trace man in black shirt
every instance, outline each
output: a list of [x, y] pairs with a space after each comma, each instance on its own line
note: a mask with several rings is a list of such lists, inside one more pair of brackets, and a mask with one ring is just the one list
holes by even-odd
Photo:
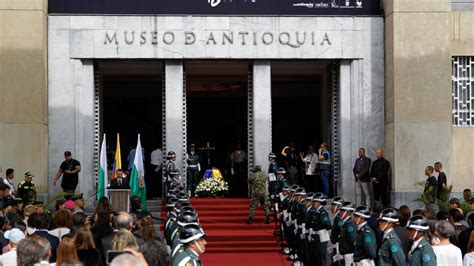
[[74, 192], [78, 184], [78, 174], [81, 170], [80, 163], [76, 160], [72, 158], [71, 152], [68, 151], [64, 152], [65, 159], [60, 166], [56, 175], [54, 179], [54, 184], [55, 186], [59, 178], [63, 175], [62, 181], [61, 182], [61, 186], [64, 192], [69, 194], [64, 198], [69, 199]]
[[438, 173], [437, 186], [437, 198], [439, 199], [441, 194], [443, 191], [443, 190], [447, 188], [447, 178], [444, 172], [443, 171], [443, 167], [441, 163], [442, 162], [437, 162], [434, 164], [434, 168], [437, 173]]
[[390, 167], [390, 163], [383, 156], [383, 150], [379, 149], [375, 152], [376, 160], [372, 164], [370, 175], [372, 182], [373, 186], [374, 200], [382, 202], [383, 206], [388, 206], [389, 204], [387, 195], [388, 193], [388, 182]]
[[429, 203], [435, 203], [437, 192], [437, 179], [433, 176], [434, 168], [431, 166], [427, 166], [425, 170], [425, 175], [428, 176], [428, 177], [425, 183], [425, 186], [423, 194], [423, 198]]

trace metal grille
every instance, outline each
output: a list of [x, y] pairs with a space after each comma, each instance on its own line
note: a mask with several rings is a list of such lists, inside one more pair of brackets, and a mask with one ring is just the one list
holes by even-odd
[[453, 89], [452, 94], [453, 105], [452, 116], [454, 126], [473, 126], [474, 122], [474, 57], [452, 57], [452, 85]]
[[95, 183], [97, 184], [97, 178], [99, 170], [100, 154], [100, 144], [103, 133], [103, 115], [101, 111], [102, 103], [102, 78], [100, 74], [99, 68], [96, 63], [94, 66], [94, 85], [95, 89], [94, 94], [94, 139], [93, 162], [93, 167], [95, 179]]
[[183, 65], [183, 93], [182, 100], [183, 98], [182, 111], [182, 130], [183, 134], [182, 149], [182, 156], [183, 160], [181, 174], [182, 172], [182, 178], [183, 176], [186, 181], [187, 175], [187, 170], [186, 172], [187, 166], [187, 161], [185, 160], [186, 156], [187, 148], [187, 99], [186, 88], [187, 84], [186, 79], [186, 73]]
[[330, 134], [331, 144], [330, 144], [333, 149], [332, 156], [333, 154], [333, 167], [332, 171], [333, 175], [333, 181], [334, 195], [337, 195], [337, 184], [338, 178], [340, 174], [339, 149], [338, 144], [338, 121], [339, 113], [338, 94], [338, 67], [336, 63], [332, 63], [329, 68], [330, 88], [330, 113], [331, 129]]
[[247, 155], [248, 153], [248, 176], [250, 176], [251, 170], [254, 166], [255, 161], [254, 160], [254, 136], [253, 113], [253, 65], [249, 63], [248, 78], [248, 88], [247, 92], [248, 112], [248, 118], [247, 125], [248, 133], [247, 131], [248, 145], [248, 150]]
[[[165, 158], [164, 162], [165, 164], [167, 150], [166, 139], [166, 65], [165, 62], [163, 65], [163, 69], [162, 74], [163, 72], [162, 79], [162, 105], [161, 103], [162, 111], [162, 148], [163, 158]], [[162, 172], [162, 194], [164, 199], [164, 189], [165, 173], [164, 169], [160, 172]]]

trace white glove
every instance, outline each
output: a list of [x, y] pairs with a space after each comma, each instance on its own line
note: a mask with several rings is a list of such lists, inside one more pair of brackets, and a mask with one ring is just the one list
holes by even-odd
[[235, 175], [233, 174], [235, 173], [233, 168], [231, 168], [231, 175]]
[[201, 166], [199, 162], [198, 164], [198, 170], [200, 173], [201, 170]]

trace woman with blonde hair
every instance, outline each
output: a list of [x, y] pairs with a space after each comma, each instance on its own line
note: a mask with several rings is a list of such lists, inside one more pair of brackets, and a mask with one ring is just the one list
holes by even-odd
[[103, 266], [102, 262], [100, 252], [96, 249], [92, 235], [88, 228], [81, 228], [76, 231], [76, 233], [74, 237], [74, 241], [79, 259], [84, 265], [93, 266]]
[[60, 243], [57, 250], [57, 254], [56, 265], [61, 265], [63, 261], [74, 259], [75, 260], [79, 260], [76, 249], [75, 244], [73, 239], [69, 238], [64, 238]]
[[129, 230], [124, 229], [120, 229], [116, 234], [112, 241], [112, 250], [117, 251], [122, 251], [126, 248], [129, 248], [138, 251], [139, 246], [135, 237]]

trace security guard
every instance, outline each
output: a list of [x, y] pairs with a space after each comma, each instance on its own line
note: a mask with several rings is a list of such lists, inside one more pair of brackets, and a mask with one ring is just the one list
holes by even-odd
[[270, 203], [268, 199], [267, 180], [265, 174], [261, 172], [261, 166], [256, 165], [254, 168], [253, 172], [249, 178], [248, 177], [248, 182], [250, 186], [251, 193], [251, 197], [249, 205], [250, 207], [249, 212], [249, 216], [246, 224], [251, 224], [253, 221], [254, 211], [258, 203], [264, 208], [266, 218], [264, 223], [269, 224], [271, 219], [269, 217], [270, 213], [269, 206], [270, 208]]
[[278, 166], [276, 162], [276, 156], [272, 151], [268, 156], [269, 163], [268, 174], [268, 179], [269, 183], [268, 184], [269, 194], [272, 201], [273, 201], [278, 193], [278, 182], [277, 178]]
[[320, 265], [324, 266], [328, 264], [326, 264], [326, 257], [327, 245], [329, 241], [329, 235], [328, 231], [332, 228], [331, 222], [328, 214], [324, 206], [326, 203], [327, 197], [322, 193], [317, 193], [313, 196], [312, 203], [312, 209], [308, 213], [308, 221], [306, 225], [309, 231], [309, 261], [309, 265]]
[[379, 266], [402, 265], [406, 265], [406, 258], [402, 247], [401, 242], [398, 236], [393, 229], [395, 224], [399, 222], [398, 214], [396, 210], [392, 208], [387, 208], [382, 211], [379, 218], [379, 228], [383, 233], [383, 238], [381, 246], [379, 250], [378, 263]]
[[167, 159], [168, 161], [165, 168], [164, 177], [166, 192], [165, 190], [165, 195], [166, 195], [170, 187], [171, 178], [171, 174], [176, 168], [175, 164], [176, 158], [176, 153], [173, 151], [169, 151], [167, 154]]
[[425, 237], [425, 232], [429, 230], [428, 222], [426, 218], [422, 216], [413, 216], [409, 221], [406, 226], [408, 230], [408, 238], [414, 242], [409, 253], [409, 266], [417, 266], [421, 265], [426, 266], [433, 266], [437, 265], [437, 261], [436, 256], [431, 246]]
[[353, 258], [354, 258], [355, 265], [360, 266], [369, 266], [367, 265], [375, 266], [375, 262], [377, 246], [375, 234], [367, 223], [366, 219], [370, 218], [371, 212], [370, 208], [366, 206], [358, 206], [354, 212], [353, 219], [356, 225], [358, 230], [356, 239], [355, 243], [354, 254]]
[[357, 232], [356, 227], [352, 220], [352, 214], [355, 210], [351, 202], [344, 202], [341, 206], [341, 210], [339, 213], [339, 217], [342, 221], [342, 225], [338, 240], [339, 244], [339, 252], [342, 257], [341, 264], [346, 265], [351, 265], [353, 261], [354, 248], [354, 244], [357, 236]]
[[30, 172], [26, 172], [25, 175], [25, 179], [18, 183], [18, 197], [22, 198], [23, 201], [25, 205], [28, 205], [34, 201], [35, 201], [37, 193], [35, 187], [34, 183], [32, 182], [32, 178], [35, 176]]
[[197, 154], [195, 146], [195, 144], [191, 144], [189, 148], [189, 153], [188, 151], [186, 160], [187, 164], [187, 177], [186, 175], [187, 183], [187, 187], [188, 191], [190, 194], [190, 196], [194, 197], [195, 193], [195, 189], [197, 185], [199, 178], [199, 174], [201, 170], [200, 162], [200, 158], [199, 154]]
[[331, 215], [333, 215], [334, 216], [330, 237], [331, 252], [330, 255], [333, 263], [332, 264], [336, 265], [340, 264], [337, 262], [340, 260], [339, 245], [339, 235], [342, 228], [343, 223], [341, 219], [339, 217], [340, 208], [344, 202], [343, 198], [339, 196], [337, 196], [332, 199], [330, 209]]
[[179, 237], [182, 247], [178, 250], [173, 258], [172, 266], [198, 266], [202, 265], [199, 258], [200, 254], [205, 253], [205, 246], [207, 243], [205, 240], [206, 235], [200, 226], [191, 224], [180, 228], [179, 233]]

